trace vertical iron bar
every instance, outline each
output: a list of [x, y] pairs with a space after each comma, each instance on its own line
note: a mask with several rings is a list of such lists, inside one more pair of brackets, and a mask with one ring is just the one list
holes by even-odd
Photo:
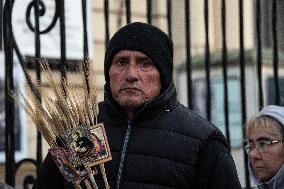
[[[41, 58], [41, 53], [40, 44], [41, 46], [40, 39], [40, 35], [39, 18], [40, 14], [39, 13], [39, 0], [35, 0], [35, 4], [34, 9], [35, 9], [34, 13], [35, 19], [35, 55], [36, 60], [35, 61], [36, 65], [35, 66], [36, 70], [36, 74], [37, 82], [41, 83], [41, 72], [40, 67], [39, 58]], [[39, 173], [39, 169], [42, 162], [42, 138], [40, 132], [37, 132], [37, 176]]]
[[256, 43], [257, 49], [257, 73], [259, 98], [259, 108], [260, 110], [263, 106], [263, 96], [262, 79], [262, 52], [261, 35], [261, 2], [260, 0], [256, 0], [256, 34], [257, 40], [256, 38], [257, 45]]
[[125, 0], [126, 4], [126, 17], [127, 23], [128, 25], [131, 21], [131, 4], [130, 0]]
[[231, 147], [230, 135], [229, 126], [229, 108], [228, 91], [228, 87], [227, 68], [227, 47], [226, 24], [226, 1], [224, 0], [222, 0], [221, 11], [222, 9], [222, 17], [221, 15], [222, 21], [222, 63], [223, 77], [224, 95], [224, 108], [225, 126], [225, 132], [228, 143]]
[[39, 24], [40, 26], [39, 19], [40, 14], [39, 11], [39, 1], [41, 0], [35, 0], [35, 15], [34, 13], [35, 19], [35, 47], [36, 63], [35, 68], [36, 66], [36, 72], [37, 80], [40, 81], [41, 79], [40, 65], [38, 61], [39, 58], [41, 58], [41, 52], [40, 45], [41, 47], [40, 34], [40, 29]]
[[5, 61], [5, 159], [5, 182], [11, 186], [15, 186], [15, 176], [14, 178], [15, 172], [15, 149], [14, 126], [14, 101], [9, 99], [9, 90], [14, 90], [13, 73], [13, 50], [11, 37], [12, 35], [11, 17], [14, 0], [12, 0], [5, 3], [4, 17], [3, 21], [4, 21], [4, 39]]
[[272, 31], [273, 49], [273, 67], [274, 75], [275, 93], [275, 104], [280, 105], [280, 95], [279, 82], [278, 65], [279, 65], [278, 58], [278, 50], [277, 33], [277, 0], [273, 0], [272, 3]]
[[206, 103], [207, 118], [210, 122], [211, 120], [211, 90], [210, 85], [211, 87], [210, 76], [210, 55], [209, 38], [209, 28], [208, 11], [209, 13], [208, 4], [208, 0], [204, 0], [204, 10], [205, 28], [205, 63], [206, 81], [207, 92]]
[[167, 15], [168, 29], [168, 33], [170, 38], [172, 38], [172, 2], [171, 0], [167, 0]]
[[191, 72], [192, 74], [191, 65], [191, 46], [190, 29], [190, 0], [185, 0], [185, 27], [186, 33], [185, 31], [186, 45], [186, 61], [187, 79], [187, 88], [188, 102], [188, 106], [191, 110], [193, 108], [192, 95], [192, 77]]
[[107, 48], [109, 40], [109, 2], [108, 0], [104, 0], [104, 9], [105, 25], [105, 48]]
[[[83, 37], [84, 57], [84, 61], [88, 61], [89, 59], [88, 55], [89, 53], [88, 46], [88, 42], [87, 25], [87, 11], [86, 0], [82, 0], [82, 8], [83, 26]], [[85, 80], [88, 93], [89, 91], [90, 93], [90, 87], [88, 78], [89, 74], [89, 65], [84, 62], [83, 65]]]
[[[243, 14], [244, 16], [243, 7], [243, 0], [239, 0], [239, 29], [240, 39], [239, 43], [240, 49], [239, 56], [240, 72], [240, 76], [241, 102], [242, 119], [242, 123], [245, 123], [246, 117], [246, 99], [245, 80], [246, 80], [245, 73], [245, 64], [244, 43], [244, 19]], [[246, 188], [251, 188], [250, 185], [250, 180], [249, 173], [247, 165], [248, 159], [248, 157], [244, 149], [244, 141], [243, 144], [243, 154], [244, 158], [245, 178], [245, 184]], [[242, 127], [243, 129], [243, 133], [242, 131], [243, 137], [244, 140], [245, 136], [245, 131], [244, 127]]]
[[0, 50], [3, 50], [3, 0], [0, 0], [0, 7], [1, 5], [0, 10]]
[[87, 22], [87, 7], [86, 2], [87, 2], [86, 0], [82, 0], [82, 9], [83, 25], [83, 51], [84, 57], [88, 56], [89, 52], [88, 43]]
[[[9, 90], [13, 90], [14, 92], [13, 71], [13, 55], [12, 51], [10, 51], [10, 55], [6, 55], [5, 74], [5, 123], [6, 121], [5, 130], [5, 145], [6, 161], [5, 166], [7, 170], [6, 173], [6, 183], [11, 184], [9, 185], [14, 186], [15, 182], [14, 176], [15, 168], [15, 147], [14, 126], [14, 111], [15, 113], [14, 100], [10, 101], [9, 98]], [[11, 48], [12, 50], [11, 44], [7, 44], [7, 48]]]
[[150, 24], [152, 24], [152, 0], [147, 0], [147, 22]]
[[[61, 55], [60, 64], [61, 80], [61, 84], [63, 87], [64, 83], [67, 82], [66, 67], [66, 40], [65, 23], [65, 0], [60, 0], [60, 7], [59, 5], [60, 13], [59, 17], [60, 23], [60, 37]], [[66, 91], [63, 92], [66, 94]], [[63, 91], [64, 89], [62, 86]]]

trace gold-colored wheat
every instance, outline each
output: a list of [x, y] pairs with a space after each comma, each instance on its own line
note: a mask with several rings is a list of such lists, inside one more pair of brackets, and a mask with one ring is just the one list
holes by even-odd
[[[44, 91], [42, 85], [30, 85], [30, 88], [27, 88], [23, 91], [30, 91], [26, 94], [20, 94], [21, 98], [18, 98], [12, 90], [10, 94], [18, 104], [22, 106], [35, 124], [35, 125], [44, 138], [51, 147], [58, 147], [56, 139], [64, 138], [64, 134], [66, 130], [83, 124], [88, 127], [98, 124], [97, 122], [98, 110], [98, 106], [96, 88], [89, 85], [90, 80], [89, 79], [90, 75], [89, 70], [89, 60], [86, 56], [81, 65], [82, 66], [79, 71], [81, 73], [84, 83], [83, 94], [78, 94], [75, 87], [67, 84], [67, 82], [63, 79], [62, 86], [58, 87], [52, 75], [52, 72], [48, 64], [47, 60], [43, 59], [39, 61], [42, 69], [47, 75], [48, 82], [51, 87], [51, 91]], [[104, 165], [100, 164], [101, 172], [103, 176], [106, 188], [109, 189], [109, 185], [107, 181]], [[98, 188], [94, 179], [91, 179], [92, 187], [87, 180], [83, 180], [88, 188]], [[89, 172], [90, 178], [93, 178], [90, 167], [86, 165], [85, 167]], [[78, 182], [74, 182], [75, 188], [81, 188]], [[27, 73], [27, 69], [23, 71]]]
[[[43, 91], [42, 86], [35, 86], [38, 92], [40, 90], [40, 99], [31, 91], [29, 96], [22, 94], [18, 101], [18, 102], [25, 110], [35, 124], [38, 130], [51, 147], [56, 147], [56, 137], [59, 136], [63, 137], [64, 131], [70, 128], [78, 126], [79, 124], [83, 124], [87, 126], [91, 126], [97, 124], [98, 106], [96, 88], [90, 88], [88, 83], [89, 81], [89, 62], [88, 58], [85, 58], [82, 64], [82, 68], [79, 70], [83, 78], [84, 84], [84, 90], [83, 95], [77, 94], [74, 86], [68, 86], [66, 81], [63, 81], [62, 87], [58, 87], [52, 75], [52, 72], [48, 64], [47, 60], [39, 60], [42, 70], [47, 74], [47, 78], [54, 96], [52, 96], [50, 92]], [[14, 95], [11, 91], [11, 95], [14, 96]], [[19, 99], [14, 97], [14, 100]]]

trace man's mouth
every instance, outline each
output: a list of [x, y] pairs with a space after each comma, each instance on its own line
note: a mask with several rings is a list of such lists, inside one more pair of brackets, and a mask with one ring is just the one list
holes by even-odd
[[131, 92], [131, 90], [138, 91], [142, 91], [140, 89], [133, 87], [126, 87], [119, 90], [122, 91], [126, 91], [130, 90]]

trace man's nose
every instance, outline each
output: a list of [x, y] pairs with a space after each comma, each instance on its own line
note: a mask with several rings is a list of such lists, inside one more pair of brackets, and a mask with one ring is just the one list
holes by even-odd
[[128, 66], [126, 70], [126, 79], [129, 81], [134, 81], [138, 79], [138, 69], [135, 63], [132, 63], [128, 64]]

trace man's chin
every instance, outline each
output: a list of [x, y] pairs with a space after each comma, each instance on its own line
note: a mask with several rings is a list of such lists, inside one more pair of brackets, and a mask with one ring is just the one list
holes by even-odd
[[123, 99], [119, 99], [118, 102], [119, 105], [125, 108], [130, 108], [134, 109], [140, 106], [144, 103], [142, 99], [140, 98], [125, 98]]

